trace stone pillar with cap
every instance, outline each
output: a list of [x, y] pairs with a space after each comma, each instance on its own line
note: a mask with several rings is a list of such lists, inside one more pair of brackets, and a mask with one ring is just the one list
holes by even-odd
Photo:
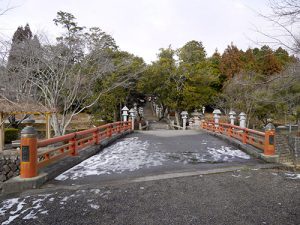
[[275, 126], [270, 122], [266, 125], [265, 130], [265, 137], [264, 150], [264, 154], [267, 155], [274, 155], [275, 153]]
[[128, 114], [129, 108], [128, 110], [127, 106], [124, 106], [122, 109], [122, 114], [123, 120], [125, 123], [128, 119]]
[[243, 112], [242, 111], [239, 115], [239, 126], [242, 128], [246, 128], [246, 114]]
[[232, 109], [229, 113], [229, 117], [231, 125], [235, 125], [236, 114], [234, 110], [233, 112]]
[[183, 122], [183, 130], [186, 130], [186, 124], [188, 116], [188, 112], [187, 111], [183, 111], [182, 110], [181, 115]]
[[20, 165], [20, 177], [23, 178], [30, 178], [34, 177], [38, 175], [37, 160], [37, 133], [36, 129], [31, 125], [33, 125], [35, 121], [33, 119], [29, 118], [25, 120], [22, 123], [26, 124], [26, 126], [21, 132], [21, 143], [20, 156], [21, 160]]
[[215, 127], [219, 127], [219, 121], [221, 113], [222, 112], [218, 109], [216, 109], [213, 111], [213, 115], [215, 126]]

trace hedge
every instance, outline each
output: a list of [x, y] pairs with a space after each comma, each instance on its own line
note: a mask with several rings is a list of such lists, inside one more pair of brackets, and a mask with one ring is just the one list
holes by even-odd
[[11, 143], [13, 141], [18, 139], [20, 131], [18, 129], [12, 128], [5, 128], [5, 143]]

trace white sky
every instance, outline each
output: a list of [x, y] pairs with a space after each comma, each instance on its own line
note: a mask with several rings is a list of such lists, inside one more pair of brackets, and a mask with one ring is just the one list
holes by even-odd
[[232, 42], [240, 48], [244, 49], [256, 46], [254, 41], [262, 39], [254, 30], [255, 26], [264, 31], [272, 29], [266, 21], [257, 15], [256, 11], [269, 13], [268, 0], [105, 0], [4, 0], [0, 0], [0, 9], [10, 6], [17, 6], [0, 17], [0, 32], [5, 38], [10, 38], [19, 25], [29, 24], [33, 32], [44, 32], [53, 38], [62, 31], [54, 26], [53, 20], [56, 16], [56, 12], [62, 10], [73, 14], [77, 19], [79, 25], [88, 27], [97, 26], [112, 35], [121, 49], [142, 57], [148, 63], [156, 59], [156, 55], [159, 48], [166, 48], [171, 44], [173, 48], [178, 48], [183, 46], [187, 42], [193, 40], [202, 41], [209, 56], [213, 53], [216, 48], [221, 52]]

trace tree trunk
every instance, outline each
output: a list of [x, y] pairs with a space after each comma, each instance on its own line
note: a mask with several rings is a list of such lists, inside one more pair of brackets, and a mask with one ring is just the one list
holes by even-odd
[[61, 129], [59, 121], [58, 116], [55, 112], [52, 116], [51, 122], [52, 128], [53, 128], [55, 137], [57, 136], [61, 136], [63, 133]]
[[179, 113], [178, 111], [175, 111], [175, 115], [176, 125], [180, 126]]

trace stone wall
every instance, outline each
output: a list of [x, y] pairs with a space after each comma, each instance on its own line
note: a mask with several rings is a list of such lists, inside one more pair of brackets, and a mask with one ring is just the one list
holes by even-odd
[[289, 136], [288, 139], [288, 143], [291, 150], [292, 155], [294, 162], [296, 165], [300, 165], [300, 137], [294, 136]]
[[300, 137], [292, 137], [288, 135], [284, 134], [276, 133], [275, 138], [275, 144], [276, 152], [279, 156], [279, 162], [281, 163], [294, 164], [299, 165], [300, 163]]
[[5, 151], [0, 153], [0, 190], [2, 186], [2, 183], [11, 178], [19, 175], [20, 167], [20, 161], [18, 153], [16, 151], [12, 151], [6, 150]]

